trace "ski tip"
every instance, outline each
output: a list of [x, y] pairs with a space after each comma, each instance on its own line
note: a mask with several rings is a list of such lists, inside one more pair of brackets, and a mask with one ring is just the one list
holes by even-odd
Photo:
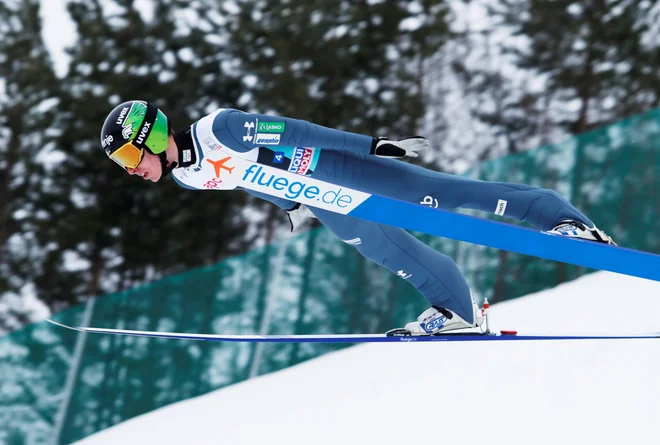
[[44, 320], [52, 324], [66, 329], [78, 331], [82, 331], [82, 329], [75, 327], [69, 326], [58, 322], [51, 319], [46, 319]]
[[514, 336], [518, 334], [519, 333], [515, 330], [500, 330], [500, 334], [503, 335], [509, 335]]

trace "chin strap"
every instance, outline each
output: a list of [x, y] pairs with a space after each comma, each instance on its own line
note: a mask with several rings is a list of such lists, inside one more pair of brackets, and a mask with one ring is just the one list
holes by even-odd
[[161, 165], [162, 171], [162, 176], [160, 177], [166, 177], [173, 169], [177, 167], [177, 162], [169, 163], [168, 164], [166, 153], [164, 152], [160, 153], [159, 157]]

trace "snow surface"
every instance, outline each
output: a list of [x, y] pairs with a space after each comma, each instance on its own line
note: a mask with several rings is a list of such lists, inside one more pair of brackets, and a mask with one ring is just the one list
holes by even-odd
[[[77, 442], [82, 445], [131, 444], [232, 444], [335, 445], [342, 444], [481, 443], [489, 445], [542, 444], [657, 444], [660, 436], [660, 340], [602, 340], [596, 341], [366, 344], [335, 352], [296, 366], [235, 385], [140, 416]], [[549, 290], [493, 306], [490, 315], [491, 329], [517, 329], [522, 333], [621, 333], [659, 331], [660, 283], [611, 273], [599, 272]]]

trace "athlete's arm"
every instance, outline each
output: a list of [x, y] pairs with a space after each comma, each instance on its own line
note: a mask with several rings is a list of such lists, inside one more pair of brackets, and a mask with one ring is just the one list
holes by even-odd
[[233, 109], [225, 109], [216, 116], [213, 125], [213, 133], [220, 142], [239, 152], [241, 147], [247, 151], [260, 146], [272, 147], [283, 146], [296, 146], [349, 151], [366, 155], [372, 154], [377, 156], [398, 158], [405, 156], [417, 156], [416, 152], [425, 149], [428, 143], [424, 138], [411, 138], [400, 141], [389, 141], [365, 135], [338, 130], [322, 126], [305, 121], [291, 118], [247, 113]]

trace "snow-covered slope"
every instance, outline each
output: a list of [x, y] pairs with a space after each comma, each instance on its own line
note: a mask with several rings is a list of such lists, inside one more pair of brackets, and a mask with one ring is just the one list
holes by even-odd
[[[321, 357], [286, 370], [267, 375], [143, 415], [83, 440], [80, 445], [181, 444], [275, 445], [402, 444], [419, 443], [440, 444], [481, 443], [490, 445], [539, 444], [656, 444], [660, 439], [660, 340], [599, 341], [400, 344], [377, 344], [357, 346]], [[607, 273], [597, 273], [553, 289], [494, 306], [490, 313], [491, 329], [517, 328], [521, 332], [631, 332], [660, 330], [660, 283]]]

